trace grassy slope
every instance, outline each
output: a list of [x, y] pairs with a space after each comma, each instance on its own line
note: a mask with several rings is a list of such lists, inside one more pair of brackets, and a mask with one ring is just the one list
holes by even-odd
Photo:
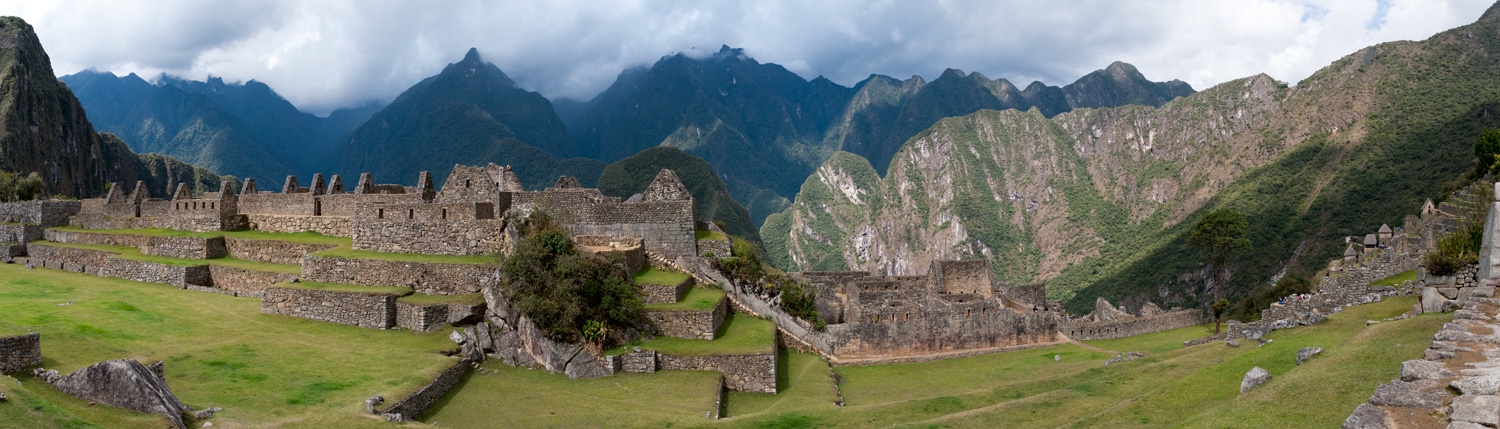
[[[44, 367], [67, 373], [104, 360], [132, 357], [145, 363], [165, 360], [168, 383], [183, 402], [197, 408], [220, 406], [226, 408], [213, 419], [217, 425], [343, 427], [368, 425], [368, 417], [363, 416], [363, 399], [374, 394], [396, 399], [423, 385], [454, 362], [436, 352], [453, 346], [443, 335], [363, 329], [260, 313], [258, 300], [186, 291], [168, 286], [97, 277], [46, 269], [28, 270], [15, 264], [0, 265], [0, 322], [33, 329], [43, 334]], [[161, 420], [106, 407], [90, 407], [87, 403], [67, 396], [26, 375], [19, 375], [21, 387], [0, 382], [7, 395], [44, 408], [39, 413], [0, 404], [0, 422], [26, 422], [26, 427], [91, 427], [67, 421], [86, 421], [104, 427], [161, 427]]]
[[643, 307], [645, 311], [677, 311], [708, 310], [714, 308], [725, 296], [725, 292], [721, 289], [709, 287], [695, 287], [690, 289], [688, 293], [683, 300], [673, 303], [650, 304]]
[[663, 270], [650, 267], [646, 267], [639, 272], [633, 277], [636, 284], [649, 284], [674, 286], [685, 280], [689, 277], [686, 273], [674, 270]]
[[719, 330], [715, 341], [666, 337], [657, 337], [651, 340], [631, 342], [606, 352], [606, 354], [621, 354], [633, 347], [639, 347], [677, 356], [696, 356], [768, 353], [775, 351], [775, 325], [770, 321], [745, 315], [733, 314], [726, 317]]
[[474, 428], [497, 427], [663, 427], [701, 425], [713, 422], [704, 416], [713, 410], [720, 373], [704, 371], [673, 371], [644, 374], [629, 373], [593, 379], [571, 380], [566, 375], [506, 366], [492, 361], [485, 364], [481, 371], [471, 374], [455, 387], [457, 393], [447, 395], [418, 420], [443, 427]]

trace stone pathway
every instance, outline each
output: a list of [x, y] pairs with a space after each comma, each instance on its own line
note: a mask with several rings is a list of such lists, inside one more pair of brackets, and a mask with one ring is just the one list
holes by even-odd
[[1343, 427], [1364, 429], [1385, 428], [1493, 428], [1500, 425], [1500, 355], [1500, 299], [1494, 298], [1495, 286], [1486, 285], [1474, 288], [1474, 292], [1462, 300], [1462, 308], [1454, 312], [1454, 319], [1434, 335], [1434, 340], [1422, 359], [1402, 362], [1400, 378], [1377, 388], [1368, 402], [1359, 406], [1346, 420]]

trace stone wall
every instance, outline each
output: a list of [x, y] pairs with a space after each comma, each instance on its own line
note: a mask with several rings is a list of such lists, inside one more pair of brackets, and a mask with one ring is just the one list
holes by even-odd
[[858, 319], [827, 327], [831, 351], [841, 357], [874, 356], [933, 353], [1051, 343], [1065, 340], [1059, 333], [1064, 321], [1063, 315], [1055, 312], [1030, 312], [1022, 313], [984, 301], [935, 306], [897, 308], [888, 307], [864, 309], [858, 314]]
[[143, 217], [109, 217], [100, 213], [81, 213], [70, 218], [68, 225], [89, 229], [149, 229], [156, 228], [198, 232], [212, 232], [233, 228], [225, 228], [226, 224], [223, 218], [216, 216], [165, 216]]
[[674, 303], [682, 300], [694, 285], [694, 280], [691, 276], [675, 285], [666, 285], [644, 284], [639, 285], [643, 294], [643, 300], [644, 304]]
[[97, 244], [132, 247], [140, 249], [142, 253], [147, 255], [191, 259], [211, 259], [226, 256], [225, 238], [220, 237], [157, 236], [76, 231], [62, 231], [49, 229], [44, 234], [47, 241], [77, 244]]
[[112, 277], [143, 282], [163, 283], [183, 288], [189, 285], [206, 286], [213, 284], [210, 271], [208, 265], [184, 266], [169, 265], [152, 262], [115, 258], [110, 258], [97, 274], [102, 277]]
[[346, 217], [286, 215], [264, 214], [247, 214], [249, 228], [260, 231], [293, 233], [311, 231], [330, 236], [349, 237], [351, 233], [351, 219]]
[[1202, 323], [1206, 320], [1199, 309], [1173, 311], [1165, 314], [1151, 316], [1135, 317], [1105, 322], [1070, 322], [1063, 325], [1062, 330], [1070, 339], [1081, 341], [1113, 339], [1196, 325]]
[[479, 292], [482, 288], [496, 284], [495, 268], [480, 265], [402, 262], [367, 259], [351, 259], [312, 255], [306, 255], [302, 262], [302, 277], [304, 281], [379, 286], [401, 286], [410, 287], [419, 293], [431, 295], [447, 295]]
[[302, 261], [302, 257], [308, 254], [337, 247], [332, 244], [308, 244], [271, 240], [252, 240], [226, 237], [224, 241], [229, 256], [250, 261], [280, 264], [299, 265]]
[[692, 220], [680, 222], [641, 223], [585, 224], [567, 224], [566, 226], [574, 235], [601, 235], [639, 237], [644, 239], [647, 251], [658, 253], [670, 259], [684, 255], [693, 256], [697, 255], [695, 233]]
[[448, 321], [449, 311], [448, 304], [415, 305], [402, 302], [398, 300], [396, 304], [396, 325], [402, 328], [419, 332], [430, 332], [444, 327]]
[[296, 288], [271, 287], [265, 289], [262, 298], [262, 313], [277, 314], [325, 322], [370, 328], [385, 329], [395, 326], [397, 293], [370, 293], [317, 290]]
[[411, 421], [440, 399], [467, 374], [474, 362], [468, 359], [463, 359], [439, 375], [435, 380], [416, 392], [385, 410], [382, 415], [390, 421]]
[[32, 264], [44, 266], [50, 268], [95, 274], [107, 264], [117, 253], [98, 250], [72, 248], [57, 246], [51, 246], [35, 243], [26, 244], [28, 256]]
[[16, 373], [27, 367], [41, 365], [42, 359], [39, 333], [29, 333], [20, 335], [0, 337], [0, 374]]
[[298, 274], [242, 270], [237, 268], [213, 265], [208, 267], [212, 278], [212, 285], [216, 288], [233, 292], [240, 296], [253, 296], [260, 297], [266, 288], [276, 284], [298, 279]]
[[723, 373], [727, 388], [739, 391], [761, 393], [777, 393], [777, 353], [772, 351], [767, 353], [746, 355], [688, 356], [681, 357], [663, 354], [659, 354], [659, 366], [661, 370], [708, 370]]
[[80, 212], [83, 203], [79, 201], [24, 201], [22, 202], [0, 203], [0, 223], [14, 223], [36, 225], [43, 227], [66, 225], [69, 217]]
[[645, 315], [650, 322], [657, 330], [660, 335], [679, 338], [710, 340], [715, 339], [718, 329], [725, 317], [727, 309], [727, 300], [722, 298], [712, 309], [704, 310], [656, 311], [646, 311]]
[[643, 239], [636, 237], [624, 237], [589, 235], [577, 235], [572, 238], [579, 249], [585, 252], [594, 254], [608, 260], [616, 261], [624, 266], [627, 273], [636, 273], [646, 266], [646, 259]]
[[15, 243], [19, 244], [42, 239], [44, 235], [44, 227], [37, 225], [14, 223], [0, 223], [0, 243]]
[[732, 248], [730, 240], [716, 240], [707, 239], [703, 240], [698, 240], [696, 244], [699, 256], [712, 259], [719, 258], [723, 258], [731, 256], [731, 250]]
[[[420, 204], [389, 206], [384, 208], [380, 205], [360, 205], [359, 213], [371, 210], [380, 217], [357, 215], [352, 222], [352, 245], [354, 249], [396, 253], [413, 253], [447, 255], [482, 255], [500, 252], [505, 246], [504, 221], [494, 218], [492, 205], [471, 203], [452, 203], [448, 204]], [[476, 210], [482, 212], [481, 218], [476, 218]], [[415, 217], [408, 218], [409, 213]]]

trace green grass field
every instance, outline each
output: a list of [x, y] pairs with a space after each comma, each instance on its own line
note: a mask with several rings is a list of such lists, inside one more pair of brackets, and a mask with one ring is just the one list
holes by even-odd
[[1380, 286], [1395, 287], [1406, 281], [1412, 281], [1416, 279], [1416, 270], [1408, 270], [1371, 283], [1371, 287]]
[[647, 349], [678, 356], [734, 355], [743, 354], [769, 353], [774, 350], [775, 326], [771, 321], [740, 314], [732, 314], [726, 317], [718, 332], [715, 341], [666, 337], [659, 337], [645, 341], [634, 341], [605, 352], [610, 355], [623, 354], [627, 350], [637, 346]]
[[650, 304], [643, 307], [647, 311], [682, 311], [705, 310], [713, 309], [726, 295], [722, 289], [707, 287], [692, 287], [683, 300], [673, 303]]
[[[1366, 326], [1363, 321], [1400, 315], [1414, 303], [1414, 297], [1399, 297], [1333, 314], [1324, 324], [1270, 333], [1268, 345], [1231, 348], [1217, 342], [1183, 349], [1182, 341], [1206, 335], [1212, 326], [1201, 325], [1122, 339], [1087, 342], [1089, 346], [1116, 352], [1145, 351], [1148, 357], [1101, 367], [1113, 355], [1072, 344], [939, 361], [836, 368], [846, 406], [839, 407], [828, 365], [817, 356], [781, 350], [777, 395], [729, 392], [725, 420], [708, 420], [720, 376], [710, 372], [661, 372], [576, 380], [538, 370], [511, 368], [492, 361], [469, 376], [420, 421], [442, 427], [734, 427], [765, 428], [906, 426], [915, 427], [1335, 427], [1380, 384], [1398, 376], [1400, 361], [1419, 358], [1434, 334], [1452, 315], [1434, 314]], [[169, 385], [191, 407], [225, 406], [226, 410], [213, 419], [217, 427], [391, 427], [362, 414], [362, 400], [372, 394], [399, 399], [453, 362], [435, 352], [453, 347], [444, 335], [372, 330], [259, 314], [258, 301], [52, 270], [0, 265], [0, 330], [34, 329], [42, 333], [46, 367], [68, 372], [102, 360], [129, 357], [148, 363], [165, 359]], [[162, 419], [84, 403], [21, 374], [16, 382], [0, 376], [0, 388], [13, 402], [0, 405], [0, 427], [45, 428], [100, 427], [161, 427]], [[673, 354], [771, 352], [775, 329], [766, 320], [731, 315], [719, 341], [661, 338], [638, 345]], [[1244, 395], [1237, 394], [1240, 377], [1253, 366], [1267, 368], [1276, 378]], [[1319, 346], [1327, 351], [1301, 366], [1294, 366], [1296, 349]]]
[[[375, 394], [397, 399], [420, 387], [454, 362], [436, 352], [454, 346], [442, 333], [423, 334], [357, 328], [261, 313], [258, 299], [180, 290], [175, 287], [45, 269], [29, 270], [14, 264], [0, 264], [0, 323], [42, 333], [44, 367], [66, 373], [109, 359], [134, 358], [146, 364], [164, 360], [168, 384], [184, 403], [197, 408], [216, 406], [226, 408], [211, 420], [221, 427], [390, 427], [363, 414], [363, 400]], [[161, 428], [165, 419], [90, 404], [66, 395], [25, 374], [16, 374], [20, 386], [0, 378], [0, 389], [16, 403], [0, 403], [0, 427], [50, 427]]]
[[729, 240], [729, 237], [725, 234], [721, 232], [710, 230], [695, 230], [695, 239], [699, 241], [704, 240]]
[[645, 267], [638, 273], [634, 277], [635, 284], [647, 284], [673, 286], [677, 285], [691, 277], [688, 274], [674, 270], [665, 270], [649, 267]]

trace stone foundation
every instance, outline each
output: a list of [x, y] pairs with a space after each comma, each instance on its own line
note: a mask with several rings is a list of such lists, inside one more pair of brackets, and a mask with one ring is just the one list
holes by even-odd
[[30, 366], [36, 366], [42, 363], [39, 332], [18, 335], [0, 337], [0, 374], [16, 373]]
[[410, 287], [419, 293], [431, 295], [447, 295], [479, 292], [482, 288], [495, 285], [495, 268], [480, 265], [402, 262], [368, 259], [354, 259], [308, 255], [302, 261], [302, 277], [303, 281], [378, 286], [399, 286]]
[[243, 270], [237, 268], [222, 266], [209, 266], [213, 286], [219, 289], [233, 292], [241, 296], [253, 296], [260, 297], [265, 289], [276, 284], [298, 279], [298, 274]]
[[738, 391], [761, 393], [777, 393], [777, 353], [768, 352], [764, 354], [680, 357], [663, 354], [658, 354], [659, 370], [705, 370], [721, 372], [724, 376], [726, 387]]
[[249, 228], [260, 231], [293, 233], [311, 231], [325, 235], [347, 237], [351, 235], [351, 221], [349, 217], [333, 216], [309, 216], [287, 215], [257, 214], [246, 214]]
[[195, 237], [153, 236], [111, 233], [47, 230], [44, 235], [46, 240], [59, 243], [109, 245], [139, 248], [142, 254], [148, 255], [189, 259], [209, 259], [222, 257], [227, 254], [224, 237]]
[[716, 338], [716, 334], [726, 315], [727, 309], [727, 299], [722, 297], [713, 308], [708, 310], [658, 311], [648, 311], [644, 313], [646, 317], [662, 336], [692, 339], [712, 340]]
[[302, 256], [338, 246], [331, 244], [308, 244], [271, 240], [252, 240], [226, 237], [224, 240], [228, 255], [240, 259], [251, 261], [280, 264], [298, 265], [302, 263]]
[[262, 299], [262, 313], [277, 314], [325, 322], [370, 328], [385, 329], [395, 326], [396, 314], [396, 300], [399, 294], [331, 291], [294, 288], [271, 287], [265, 289]]
[[670, 303], [674, 303], [682, 300], [690, 290], [694, 283], [693, 279], [689, 276], [688, 278], [676, 285], [666, 285], [644, 284], [639, 285], [643, 294], [643, 303], [647, 304]]
[[382, 415], [390, 421], [410, 421], [425, 411], [463, 378], [473, 364], [472, 360], [464, 359], [443, 372], [433, 381], [415, 393], [402, 400], [383, 412]]
[[161, 283], [183, 288], [189, 285], [204, 286], [213, 284], [208, 265], [184, 266], [168, 265], [159, 263], [116, 258], [110, 258], [105, 265], [97, 274], [102, 277], [112, 277], [143, 282]]

